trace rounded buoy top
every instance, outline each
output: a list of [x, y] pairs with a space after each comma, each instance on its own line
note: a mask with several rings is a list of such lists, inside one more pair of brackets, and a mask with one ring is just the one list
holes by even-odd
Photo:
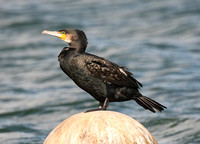
[[141, 124], [132, 118], [126, 115], [117, 112], [109, 111], [93, 111], [95, 112], [81, 113], [72, 116], [65, 120], [54, 129], [48, 136], [44, 142], [44, 144], [157, 144], [157, 142], [148, 130]]

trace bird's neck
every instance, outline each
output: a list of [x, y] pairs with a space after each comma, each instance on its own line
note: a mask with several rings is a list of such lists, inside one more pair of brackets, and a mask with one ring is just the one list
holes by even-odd
[[87, 45], [84, 43], [80, 41], [81, 42], [71, 43], [69, 44], [71, 48], [75, 48], [76, 50], [74, 51], [81, 52], [85, 52]]

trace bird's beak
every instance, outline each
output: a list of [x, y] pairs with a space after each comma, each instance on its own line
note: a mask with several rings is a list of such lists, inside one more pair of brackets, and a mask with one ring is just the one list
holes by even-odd
[[49, 31], [45, 30], [41, 33], [44, 34], [46, 34], [55, 36], [62, 39], [63, 40], [67, 39], [66, 38], [66, 35], [61, 33], [58, 31]]

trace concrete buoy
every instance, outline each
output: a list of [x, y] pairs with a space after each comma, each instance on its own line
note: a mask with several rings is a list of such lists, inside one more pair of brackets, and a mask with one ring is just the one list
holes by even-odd
[[135, 120], [128, 116], [117, 112], [109, 111], [93, 111], [95, 112], [81, 113], [72, 116], [64, 121], [55, 128], [48, 136], [44, 142], [44, 144], [157, 144], [156, 140], [144, 126]]

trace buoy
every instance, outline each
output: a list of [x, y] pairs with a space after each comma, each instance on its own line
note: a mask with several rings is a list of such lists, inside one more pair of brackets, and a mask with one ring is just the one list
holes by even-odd
[[48, 136], [44, 142], [44, 144], [157, 144], [157, 142], [148, 130], [141, 124], [132, 118], [126, 115], [117, 112], [109, 111], [93, 111], [95, 112], [80, 113], [72, 116], [65, 120], [54, 129]]

